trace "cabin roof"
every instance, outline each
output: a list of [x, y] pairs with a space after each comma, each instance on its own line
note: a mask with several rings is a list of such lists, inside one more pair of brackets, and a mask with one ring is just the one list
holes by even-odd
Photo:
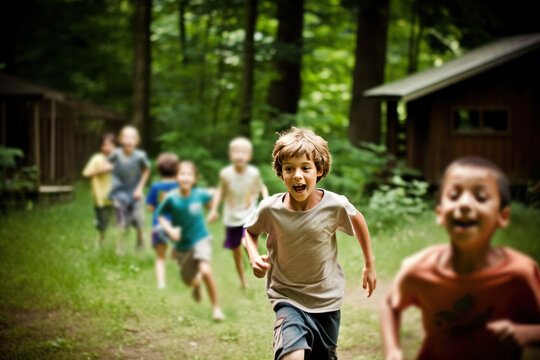
[[44, 99], [64, 104], [70, 107], [75, 108], [79, 111], [80, 116], [89, 117], [100, 117], [109, 120], [114, 120], [125, 121], [124, 116], [114, 111], [77, 98], [72, 96], [28, 81], [17, 77], [0, 72], [0, 97], [23, 97], [37, 99]]
[[398, 80], [369, 89], [363, 93], [365, 97], [376, 98], [383, 100], [402, 100], [406, 102], [419, 98], [488, 70], [522, 56], [540, 47], [540, 33], [535, 33], [502, 38], [470, 51], [458, 58], [448, 61], [441, 66], [424, 70]]

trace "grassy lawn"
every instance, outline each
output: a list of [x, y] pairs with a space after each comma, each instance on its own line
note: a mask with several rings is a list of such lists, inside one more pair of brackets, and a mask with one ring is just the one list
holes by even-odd
[[[109, 240], [102, 249], [95, 249], [94, 240], [98, 233], [92, 228], [93, 214], [90, 196], [87, 187], [79, 186], [74, 202], [44, 207], [38, 206], [29, 211], [14, 212], [0, 218], [0, 358], [42, 359], [115, 359], [270, 359], [272, 352], [272, 332], [274, 316], [264, 290], [264, 281], [252, 276], [247, 262], [249, 290], [241, 291], [234, 268], [232, 254], [221, 247], [223, 228], [220, 222], [209, 226], [215, 238], [213, 265], [223, 309], [228, 318], [224, 323], [214, 323], [211, 319], [211, 308], [206, 295], [202, 304], [195, 304], [188, 288], [180, 282], [175, 262], [169, 261], [167, 266], [167, 289], [157, 291], [154, 276], [154, 255], [147, 240], [143, 253], [134, 252], [134, 232], [129, 238], [126, 257], [117, 257], [114, 251], [114, 231], [109, 232]], [[377, 307], [402, 258], [430, 244], [445, 241], [444, 231], [434, 225], [434, 213], [430, 212], [410, 220], [406, 226], [388, 228], [373, 219], [367, 219], [373, 233], [373, 244], [380, 281], [376, 294], [369, 300], [361, 288], [361, 249], [354, 239], [340, 234], [340, 260], [348, 280], [340, 334], [340, 359], [382, 359], [378, 323]], [[540, 260], [540, 213], [514, 204], [511, 227], [497, 234], [495, 242], [512, 246]], [[403, 330], [403, 343], [409, 358], [415, 353], [421, 338], [418, 312], [413, 310], [406, 313]]]

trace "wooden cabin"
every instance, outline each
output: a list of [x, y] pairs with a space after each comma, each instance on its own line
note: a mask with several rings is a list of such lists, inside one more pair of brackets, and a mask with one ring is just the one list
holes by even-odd
[[25, 158], [16, 165], [21, 166], [35, 165], [37, 169], [37, 177], [36, 190], [41, 194], [70, 193], [75, 180], [79, 178], [83, 167], [92, 154], [99, 150], [99, 141], [102, 133], [110, 131], [116, 133], [125, 122], [125, 117], [115, 112], [68, 95], [0, 72], [0, 146], [22, 149]]
[[[501, 167], [515, 186], [540, 180], [540, 33], [503, 38], [471, 51], [438, 67], [419, 72], [397, 81], [366, 90], [364, 96], [385, 101], [387, 109], [387, 129], [386, 140], [389, 151], [405, 157], [409, 166], [421, 170], [428, 181], [433, 184], [439, 184], [444, 168], [455, 158], [467, 155], [481, 156], [490, 159]], [[400, 100], [406, 104], [406, 123], [398, 121], [397, 104]]]

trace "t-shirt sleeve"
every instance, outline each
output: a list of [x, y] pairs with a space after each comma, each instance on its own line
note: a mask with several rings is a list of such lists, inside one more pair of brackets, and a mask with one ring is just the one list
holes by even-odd
[[108, 157], [107, 159], [110, 163], [115, 164], [118, 158], [118, 149], [115, 149]]
[[355, 236], [354, 228], [351, 219], [351, 217], [356, 215], [356, 209], [349, 201], [345, 196], [341, 195], [338, 198], [339, 204], [340, 202], [338, 217], [337, 229], [351, 236]]
[[201, 202], [205, 205], [209, 203], [212, 200], [213, 196], [209, 189], [200, 189], [200, 195], [199, 195]]
[[401, 268], [395, 278], [394, 282], [390, 291], [390, 305], [392, 309], [397, 310], [403, 310], [410, 306], [414, 304], [414, 292], [411, 285], [411, 280], [412, 276], [411, 269], [414, 267], [406, 262], [411, 259], [405, 259], [402, 263]]
[[157, 207], [158, 203], [157, 198], [158, 191], [156, 185], [152, 185], [150, 189], [149, 193], [146, 199], [147, 204], [153, 206], [154, 208]]
[[256, 210], [251, 213], [244, 224], [244, 228], [252, 234], [256, 236], [260, 235], [261, 233], [266, 232], [265, 227], [265, 216], [267, 212], [266, 210], [265, 201], [263, 201]]
[[86, 177], [90, 176], [90, 174], [94, 173], [97, 169], [96, 170], [98, 163], [98, 159], [96, 155], [92, 156], [84, 168], [82, 174]]
[[162, 216], [169, 215], [170, 213], [170, 197], [168, 196], [166, 196], [163, 201], [159, 204], [156, 211], [155, 210], [156, 216]]
[[517, 307], [521, 312], [523, 320], [527, 320], [536, 322], [540, 321], [540, 273], [537, 264], [532, 260], [530, 260], [526, 273], [526, 280], [527, 284], [523, 294], [517, 294], [521, 302]]
[[145, 151], [141, 150], [140, 151], [140, 157], [139, 161], [142, 168], [145, 169], [150, 168], [150, 162]]

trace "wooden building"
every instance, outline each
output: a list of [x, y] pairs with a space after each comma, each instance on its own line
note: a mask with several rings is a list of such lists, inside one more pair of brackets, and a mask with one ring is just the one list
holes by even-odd
[[69, 192], [75, 179], [79, 178], [84, 165], [91, 155], [99, 149], [99, 141], [101, 134], [108, 131], [117, 132], [126, 120], [123, 116], [115, 112], [65, 94], [0, 72], [0, 145], [7, 147], [21, 149], [24, 153], [24, 159], [17, 165], [22, 166], [36, 165], [38, 176], [36, 188], [40, 193]]
[[[387, 108], [387, 146], [390, 151], [406, 157], [408, 165], [422, 171], [428, 181], [433, 184], [439, 183], [445, 166], [459, 156], [474, 155], [490, 159], [504, 170], [513, 184], [517, 185], [540, 180], [540, 34], [530, 34], [500, 39], [472, 51], [439, 67], [419, 72], [397, 81], [366, 90], [364, 96], [385, 101]], [[405, 101], [407, 116], [404, 124], [398, 121], [397, 101]]]

